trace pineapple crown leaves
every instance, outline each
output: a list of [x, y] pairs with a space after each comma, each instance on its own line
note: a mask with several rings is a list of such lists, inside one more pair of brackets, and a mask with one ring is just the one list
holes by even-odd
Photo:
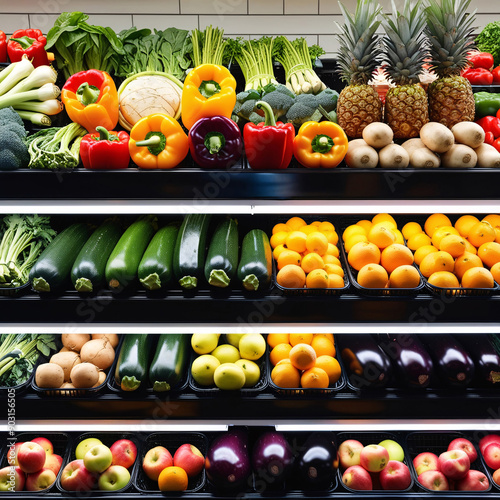
[[474, 48], [474, 40], [472, 35], [475, 29], [472, 25], [475, 21], [475, 11], [470, 14], [466, 14], [471, 0], [427, 0], [429, 4], [425, 10], [426, 16], [426, 32], [431, 46], [430, 51], [432, 60], [431, 65], [440, 77], [459, 75], [461, 70], [468, 66], [467, 53]]
[[382, 9], [372, 0], [358, 0], [354, 16], [346, 10], [345, 6], [339, 2], [340, 8], [345, 20], [345, 24], [341, 26], [337, 23], [340, 32], [337, 36], [340, 47], [338, 55], [339, 72], [342, 80], [350, 84], [367, 84], [373, 72], [381, 61], [382, 49], [378, 37], [375, 33], [381, 23], [376, 19]]

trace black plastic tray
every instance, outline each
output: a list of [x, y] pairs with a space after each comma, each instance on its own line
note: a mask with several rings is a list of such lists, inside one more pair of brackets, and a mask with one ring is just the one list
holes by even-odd
[[0, 395], [6, 395], [10, 391], [14, 391], [15, 396], [19, 395], [26, 391], [31, 385], [34, 379], [35, 374], [37, 366], [38, 366], [44, 357], [40, 354], [37, 359], [33, 366], [33, 370], [25, 382], [22, 383], [15, 386], [10, 387], [4, 386], [0, 386]]
[[18, 287], [0, 287], [0, 296], [14, 297], [18, 297], [23, 295], [27, 293], [31, 290], [31, 282], [28, 281], [28, 282]]

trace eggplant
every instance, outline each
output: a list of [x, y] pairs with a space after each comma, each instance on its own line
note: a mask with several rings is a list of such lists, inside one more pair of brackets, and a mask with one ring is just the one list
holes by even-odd
[[392, 368], [389, 357], [385, 353], [378, 345], [374, 338], [368, 334], [358, 334], [354, 335], [338, 335], [342, 347], [341, 352], [342, 359], [347, 370], [350, 382], [353, 386], [359, 389], [369, 389], [386, 387], [392, 376]]
[[215, 487], [223, 489], [237, 488], [245, 486], [251, 473], [251, 467], [250, 458], [248, 450], [248, 442], [246, 433], [241, 430], [233, 430], [225, 433], [214, 440], [207, 453], [205, 466], [208, 479]]
[[432, 359], [416, 335], [410, 334], [402, 334], [394, 335], [389, 334], [379, 336], [379, 345], [391, 360], [397, 376], [398, 381], [407, 388], [425, 388], [430, 385], [434, 369]]
[[456, 387], [465, 387], [471, 383], [474, 378], [475, 372], [474, 362], [460, 343], [449, 334], [422, 335], [422, 341], [433, 359], [435, 365], [441, 382]]
[[476, 369], [476, 380], [482, 384], [492, 384], [500, 382], [500, 357], [487, 335], [460, 335], [459, 340], [472, 359]]
[[289, 475], [292, 469], [293, 463], [293, 453], [291, 447], [282, 433], [273, 431], [269, 431], [260, 436], [257, 440], [254, 445], [252, 456], [252, 463], [253, 469], [257, 476], [273, 483], [282, 483]]
[[322, 490], [326, 490], [330, 489], [335, 477], [338, 466], [338, 457], [337, 448], [334, 442], [332, 433], [326, 432], [313, 432], [306, 440], [297, 458], [295, 464], [296, 477], [302, 489]]

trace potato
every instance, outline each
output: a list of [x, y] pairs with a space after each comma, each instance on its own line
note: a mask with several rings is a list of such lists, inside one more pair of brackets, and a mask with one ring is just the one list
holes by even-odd
[[63, 346], [72, 351], [79, 352], [84, 344], [90, 340], [90, 334], [62, 334], [61, 339]]
[[75, 366], [71, 371], [71, 382], [75, 388], [89, 388], [93, 387], [99, 378], [99, 370], [93, 363], [84, 362]]
[[348, 142], [348, 148], [351, 150], [358, 146], [368, 146], [368, 145], [364, 139], [353, 139]]
[[485, 132], [483, 128], [478, 124], [473, 122], [464, 121], [456, 124], [451, 128], [451, 132], [452, 132], [455, 138], [456, 143], [463, 144], [475, 149], [479, 147], [484, 142], [485, 138]]
[[66, 382], [70, 381], [70, 374], [73, 367], [81, 362], [80, 356], [76, 352], [70, 351], [72, 352], [55, 353], [50, 359], [50, 363], [54, 363], [58, 365], [63, 369], [64, 375], [64, 381]]
[[440, 157], [435, 153], [428, 148], [424, 146], [424, 147], [416, 149], [410, 153], [410, 165], [415, 168], [438, 168], [441, 163]]
[[83, 347], [80, 354], [82, 362], [87, 362], [92, 363], [102, 370], [108, 369], [113, 363], [115, 355], [115, 351], [109, 342], [105, 339], [94, 339], [86, 343]]
[[68, 347], [62, 347], [59, 351], [60, 353], [67, 352], [73, 352], [72, 350], [67, 348]]
[[352, 148], [348, 146], [348, 150], [345, 159], [346, 165], [351, 168], [375, 168], [378, 163], [378, 154], [376, 150], [370, 146], [359, 145]]
[[66, 382], [62, 384], [61, 388], [64, 389], [75, 389], [75, 386], [70, 382]]
[[392, 143], [394, 136], [393, 132], [390, 126], [384, 123], [380, 122], [372, 122], [366, 126], [363, 130], [362, 135], [367, 144], [372, 147], [378, 149], [382, 148]]
[[119, 338], [117, 334], [92, 334], [92, 339], [107, 339], [113, 348], [116, 349], [117, 346], [119, 342]]
[[497, 151], [496, 148], [489, 144], [483, 143], [479, 147], [475, 149], [478, 159], [478, 166], [485, 168], [500, 168], [500, 152]]
[[35, 381], [37, 386], [43, 388], [59, 388], [63, 385], [64, 381], [64, 372], [62, 368], [58, 364], [52, 363], [46, 363], [38, 365], [35, 375]]
[[477, 162], [477, 155], [475, 151], [470, 147], [463, 144], [455, 144], [446, 152], [441, 155], [442, 166], [448, 168], [471, 168], [476, 166]]
[[420, 130], [420, 138], [431, 151], [438, 153], [444, 153], [450, 149], [454, 145], [455, 141], [453, 133], [443, 124], [436, 122], [427, 122]]
[[379, 164], [381, 168], [404, 168], [408, 167], [409, 161], [409, 155], [407, 151], [402, 146], [395, 144], [390, 144], [378, 151], [379, 157]]
[[402, 143], [402, 147], [407, 151], [410, 156], [415, 150], [423, 148], [427, 148], [423, 142], [420, 138], [411, 138], [413, 139], [409, 139]]
[[101, 385], [105, 382], [106, 378], [106, 373], [103, 371], [99, 371], [99, 376], [98, 380], [94, 385], [93, 387], [97, 387]]

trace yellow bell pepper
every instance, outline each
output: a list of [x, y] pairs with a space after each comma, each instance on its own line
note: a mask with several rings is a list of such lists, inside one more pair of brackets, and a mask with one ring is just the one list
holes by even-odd
[[305, 168], [333, 168], [340, 164], [347, 152], [348, 143], [348, 139], [345, 133], [341, 127], [335, 123], [330, 121], [317, 122], [313, 121], [303, 123], [294, 139], [294, 156]]
[[187, 129], [190, 129], [200, 118], [218, 116], [223, 116], [230, 118], [236, 102], [236, 81], [227, 68], [219, 65], [211, 64], [201, 64], [190, 71], [185, 79], [182, 94], [182, 122]]
[[143, 118], [136, 123], [131, 130], [130, 134], [129, 149], [130, 155], [133, 161], [138, 167], [146, 169], [170, 169], [176, 166], [186, 157], [189, 150], [188, 138], [178, 121], [168, 115], [160, 113], [156, 113]]

